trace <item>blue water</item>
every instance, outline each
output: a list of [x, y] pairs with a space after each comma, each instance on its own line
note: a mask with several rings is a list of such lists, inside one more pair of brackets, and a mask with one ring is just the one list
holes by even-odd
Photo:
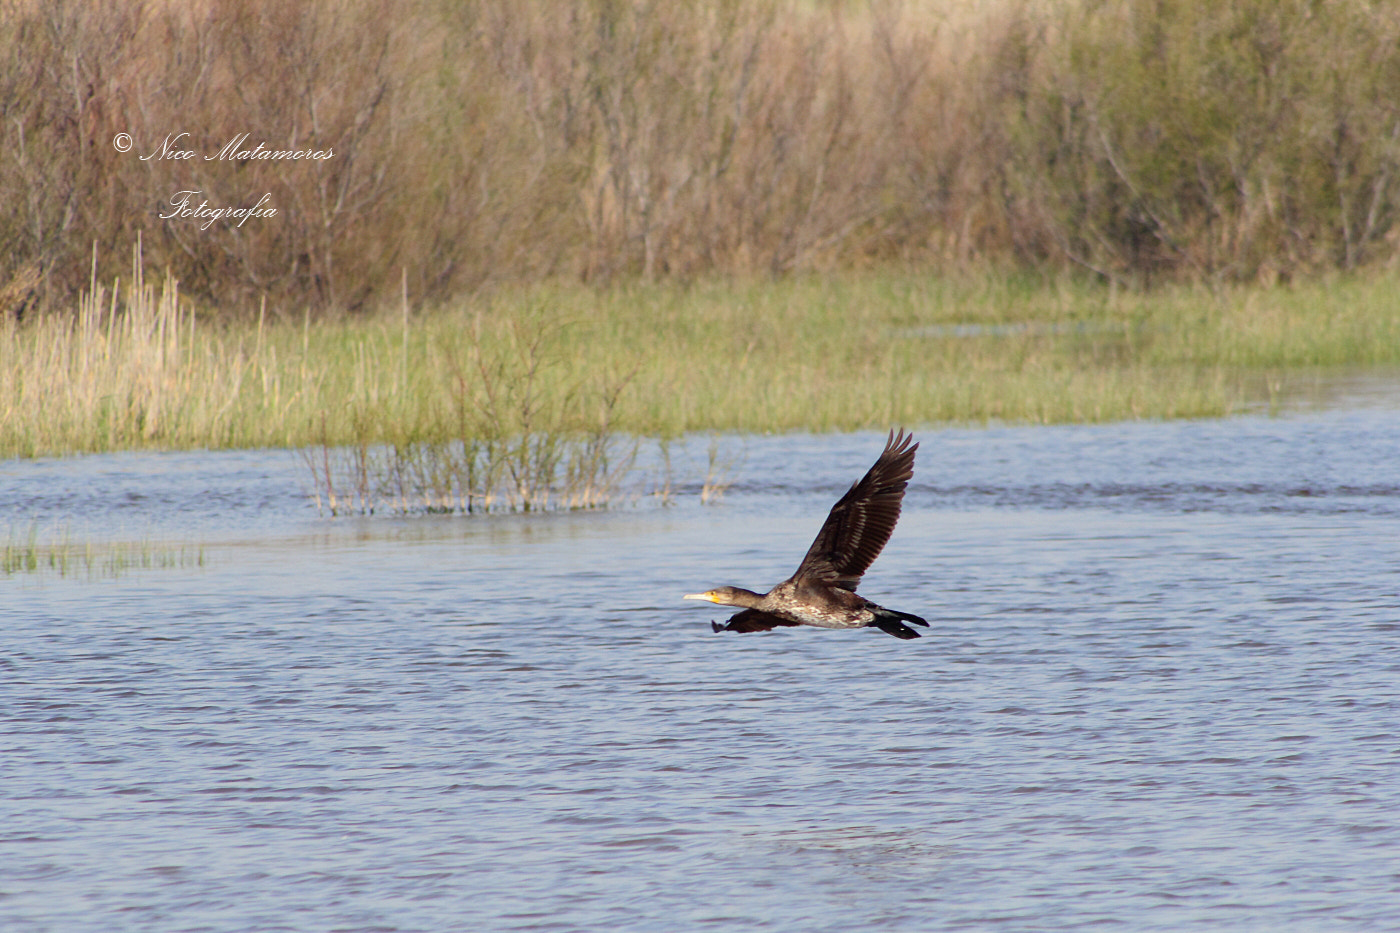
[[725, 611], [678, 598], [723, 582], [762, 589], [790, 573], [834, 499], [879, 453], [882, 434], [727, 439], [735, 483], [717, 506], [699, 506], [697, 475], [667, 508], [644, 498], [621, 511], [523, 516], [332, 519], [316, 515], [300, 458], [286, 452], [125, 455], [0, 464], [0, 526], [79, 539], [201, 543], [206, 564], [103, 575], [16, 574], [0, 581], [0, 929], [19, 931], [595, 930], [944, 931], [1400, 930], [1400, 412], [1376, 407], [1265, 418], [1082, 427], [925, 430], [902, 522], [861, 592], [934, 622], [926, 638], [905, 643], [872, 630], [713, 634], [708, 623]]

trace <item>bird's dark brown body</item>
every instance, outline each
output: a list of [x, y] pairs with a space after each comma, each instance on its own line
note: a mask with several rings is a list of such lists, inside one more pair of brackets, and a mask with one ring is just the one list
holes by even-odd
[[898, 638], [913, 639], [920, 635], [902, 623], [928, 624], [918, 616], [880, 606], [854, 593], [861, 576], [884, 548], [897, 522], [918, 445], [902, 431], [897, 436], [891, 432], [884, 450], [870, 470], [836, 503], [794, 575], [765, 594], [728, 586], [685, 596], [743, 609], [724, 624], [714, 623], [715, 631], [757, 632], [779, 627], [804, 625], [835, 629], [876, 627]]

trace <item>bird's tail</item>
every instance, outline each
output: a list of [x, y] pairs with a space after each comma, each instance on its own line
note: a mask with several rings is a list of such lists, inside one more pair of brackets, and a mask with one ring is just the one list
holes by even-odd
[[879, 607], [873, 610], [874, 619], [872, 624], [888, 634], [901, 639], [911, 639], [921, 637], [918, 632], [902, 624], [902, 622], [911, 622], [926, 627], [930, 625], [922, 617], [908, 613]]
[[881, 630], [895, 637], [903, 639], [913, 639], [921, 637], [919, 633], [897, 621], [892, 619], [877, 618], [872, 624]]

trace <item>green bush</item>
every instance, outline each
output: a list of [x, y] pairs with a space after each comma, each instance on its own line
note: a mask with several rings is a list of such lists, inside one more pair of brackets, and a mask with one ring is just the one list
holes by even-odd
[[1074, 5], [1047, 33], [1025, 73], [1023, 93], [1004, 111], [1015, 132], [1005, 164], [1010, 186], [1020, 193], [1021, 224], [1031, 229], [1039, 220], [1051, 245], [1042, 248], [1114, 277], [1144, 282], [1163, 274], [1213, 280], [1296, 274], [1327, 268], [1352, 269], [1368, 261], [1392, 258], [1400, 160], [1400, 22], [1395, 5], [1295, 0], [1123, 0]]

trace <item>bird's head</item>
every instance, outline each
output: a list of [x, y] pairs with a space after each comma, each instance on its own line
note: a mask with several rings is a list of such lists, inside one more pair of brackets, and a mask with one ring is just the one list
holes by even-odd
[[706, 601], [720, 605], [739, 605], [743, 600], [743, 596], [751, 596], [756, 595], [732, 586], [722, 586], [702, 593], [685, 595], [682, 599]]

